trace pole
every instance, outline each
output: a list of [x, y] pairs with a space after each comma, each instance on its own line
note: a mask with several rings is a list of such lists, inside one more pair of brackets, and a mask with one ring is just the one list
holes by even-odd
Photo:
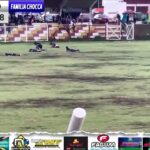
[[82, 127], [84, 120], [86, 116], [86, 112], [85, 109], [81, 108], [75, 108], [72, 113], [72, 114], [69, 125], [67, 130], [67, 134], [68, 133], [75, 131], [79, 131]]
[[5, 44], [7, 40], [7, 33], [6, 28], [6, 24], [4, 24], [4, 40]]
[[28, 25], [26, 23], [26, 42], [28, 42]]
[[92, 19], [92, 9], [90, 7], [90, 18], [89, 22], [91, 25]]
[[135, 40], [135, 25], [136, 24], [132, 23], [133, 35], [133, 39], [131, 40]]
[[105, 24], [106, 34], [106, 40], [109, 40], [108, 27], [108, 23]]
[[47, 22], [47, 41], [49, 41], [49, 26]]
[[100, 8], [100, 1], [98, 0], [98, 8]]
[[95, 0], [91, 5], [89, 9], [90, 11], [90, 24], [92, 21], [92, 10], [94, 6], [94, 5], [99, 1]]

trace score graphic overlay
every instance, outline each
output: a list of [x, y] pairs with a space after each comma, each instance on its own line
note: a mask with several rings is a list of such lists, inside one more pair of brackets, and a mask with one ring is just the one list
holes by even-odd
[[23, 0], [25, 1], [21, 0], [9, 0], [9, 11], [10, 13], [19, 12], [36, 12], [34, 13], [44, 12], [44, 0]]
[[0, 1], [0, 23], [8, 23], [9, 14], [8, 11], [9, 2], [7, 1]]
[[9, 18], [9, 13], [22, 12], [33, 12], [35, 13], [44, 12], [44, 0], [8, 0], [10, 1], [6, 0], [2, 0], [2, 1], [0, 0], [0, 23], [8, 23], [9, 21], [8, 22]]

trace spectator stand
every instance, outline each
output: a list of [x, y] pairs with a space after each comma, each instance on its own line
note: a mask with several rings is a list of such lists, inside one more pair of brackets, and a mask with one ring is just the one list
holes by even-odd
[[0, 41], [3, 42], [22, 42], [39, 41], [48, 41], [49, 35], [48, 29], [48, 24], [46, 23], [38, 23], [36, 24], [37, 23], [30, 25], [25, 24], [27, 25], [10, 26], [5, 26], [7, 25], [1, 26], [0, 27]]
[[27, 25], [9, 26], [3, 25], [5, 26], [0, 26], [0, 41], [3, 42], [18, 42], [47, 41], [53, 39], [66, 41], [70, 39], [93, 39], [114, 40], [123, 40], [121, 39], [130, 40], [134, 40], [134, 23], [128, 24], [100, 24], [80, 23], [75, 23], [72, 28], [72, 26], [57, 23], [34, 23], [31, 25]]

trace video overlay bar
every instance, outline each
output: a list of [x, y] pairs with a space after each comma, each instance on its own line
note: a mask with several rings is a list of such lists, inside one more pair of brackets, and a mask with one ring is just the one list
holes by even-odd
[[26, 1], [20, 0], [9, 0], [9, 13], [20, 12], [33, 12], [35, 13], [44, 12], [44, 0], [24, 0]]

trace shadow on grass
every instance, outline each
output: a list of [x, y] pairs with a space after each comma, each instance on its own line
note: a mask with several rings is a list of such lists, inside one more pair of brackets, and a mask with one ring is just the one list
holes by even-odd
[[150, 105], [150, 99], [142, 98], [136, 98], [122, 97], [112, 97], [112, 104], [116, 105], [127, 106], [141, 106], [142, 107], [143, 106]]
[[21, 100], [5, 102], [0, 102], [0, 108], [11, 108], [15, 109], [30, 108], [49, 108], [53, 107], [68, 108], [70, 109], [78, 107], [89, 108], [96, 108], [98, 105], [99, 109], [100, 107], [109, 106], [119, 106], [123, 107], [130, 106], [130, 107], [134, 106], [143, 107], [149, 105], [150, 105], [150, 103], [149, 99], [140, 99], [120, 97], [96, 97], [92, 100], [91, 98], [82, 99], [60, 98], [45, 98], [33, 99]]
[[149, 128], [150, 122], [145, 122], [147, 123], [143, 122], [139, 122], [141, 121], [137, 122], [134, 122], [126, 125], [129, 126], [130, 126], [131, 129], [139, 129], [137, 130], [141, 129], [143, 130], [144, 129]]
[[61, 73], [63, 74], [56, 74], [48, 75], [50, 74], [42, 75], [18, 75], [20, 76], [11, 75], [11, 76], [7, 74], [1, 74], [6, 77], [0, 78], [1, 81], [4, 81], [0, 84], [3, 85], [11, 85], [11, 82], [9, 81], [16, 81], [16, 83], [12, 83], [16, 85], [28, 82], [29, 84], [29, 81], [40, 82], [45, 82], [45, 80], [47, 84], [55, 81], [57, 83], [61, 81], [70, 81], [84, 83], [82, 82], [93, 83], [99, 84], [102, 83], [107, 83], [122, 82], [138, 81], [141, 80], [149, 80], [150, 78], [146, 78], [130, 77], [125, 77], [105, 76], [96, 76], [86, 75], [86, 76], [78, 74], [67, 74]]
[[[26, 77], [27, 79], [31, 78], [29, 79], [51, 79], [53, 80], [62, 79], [74, 81], [83, 82], [94, 82], [98, 83], [98, 82], [102, 83], [113, 82], [117, 82], [130, 81], [134, 81], [141, 80], [141, 78], [129, 77], [122, 77], [106, 76], [100, 76], [102, 77], [94, 76], [85, 76], [73, 74], [64, 74], [60, 75], [56, 74], [57, 75], [33, 75], [33, 76], [31, 75]], [[148, 78], [143, 78], [146, 79], [150, 79]]]
[[87, 104], [87, 101], [83, 101], [76, 99], [54, 99], [42, 98], [40, 99], [29, 99], [22, 101], [5, 102], [0, 102], [0, 108], [15, 108], [13, 109], [19, 108], [17, 109], [26, 108], [39, 108], [54, 107], [58, 107], [63, 108], [61, 107], [70, 108], [81, 107], [88, 108], [92, 108], [96, 106], [97, 104], [96, 102], [92, 101], [91, 103], [89, 100]]
[[137, 66], [140, 64], [134, 63], [121, 63], [117, 64], [119, 63], [115, 63], [111, 62], [113, 63], [107, 62], [103, 63], [99, 62], [101, 63], [84, 63], [69, 65], [59, 65], [59, 66], [71, 68], [75, 67], [76, 68], [91, 69], [95, 69], [100, 67], [109, 66], [122, 66], [120, 65], [127, 66]]

